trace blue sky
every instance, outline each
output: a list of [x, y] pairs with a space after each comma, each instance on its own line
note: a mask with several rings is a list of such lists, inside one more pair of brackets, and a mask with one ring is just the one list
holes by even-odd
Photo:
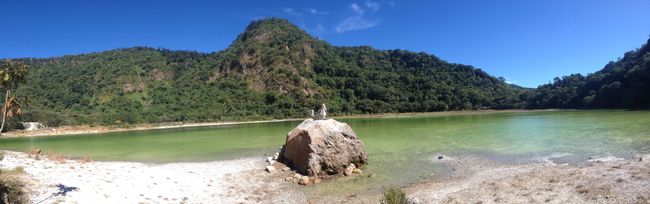
[[285, 1], [271, 0], [249, 1], [61, 1], [0, 0], [0, 58], [61, 56], [135, 46], [161, 47], [176, 50], [216, 51], [225, 49], [252, 20], [264, 17], [279, 17], [288, 19], [308, 32], [335, 45], [346, 46], [367, 45], [379, 49], [400, 49], [430, 53], [450, 62], [469, 64], [482, 69], [493, 75], [505, 77], [509, 82], [532, 88], [550, 81], [555, 77], [575, 73], [589, 73], [600, 69], [608, 62], [621, 57], [624, 52], [637, 48], [650, 37], [650, 0], [524, 0], [467, 1], [463, 0], [400, 1], [391, 0], [355, 1]]

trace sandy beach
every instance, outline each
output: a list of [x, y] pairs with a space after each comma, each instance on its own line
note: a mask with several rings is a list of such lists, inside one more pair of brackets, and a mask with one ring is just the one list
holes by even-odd
[[[25, 153], [5, 151], [5, 158], [0, 163], [0, 167], [4, 169], [11, 169], [19, 166], [24, 168], [30, 184], [32, 202], [53, 203], [213, 203], [233, 203], [237, 201], [246, 201], [248, 195], [256, 195], [258, 192], [246, 192], [245, 189], [255, 189], [256, 183], [249, 182], [255, 173], [250, 171], [263, 168], [264, 163], [262, 159], [255, 159], [251, 158], [226, 161], [189, 163], [152, 164], [132, 162], [87, 162], [72, 160], [52, 160], [45, 158], [35, 159], [30, 157]], [[73, 191], [64, 196], [57, 196], [47, 199], [54, 193], [58, 192], [57, 184], [62, 184], [66, 186], [77, 187], [79, 191]], [[234, 192], [233, 189], [240, 189], [244, 192]]]
[[[51, 160], [47, 158], [35, 159], [22, 152], [5, 151], [5, 158], [0, 163], [0, 168], [7, 169], [23, 167], [29, 182], [30, 196], [32, 202], [53, 203], [333, 203], [376, 203], [381, 195], [377, 193], [355, 193], [336, 195], [314, 195], [305, 190], [303, 186], [283, 180], [293, 172], [282, 172], [268, 173], [263, 170], [266, 164], [262, 158], [247, 158], [234, 160], [207, 162], [154, 164], [134, 162], [87, 162], [75, 160]], [[556, 164], [551, 161], [525, 164], [507, 165], [488, 160], [469, 157], [457, 158], [441, 161], [431, 161], [432, 165], [441, 164], [452, 170], [450, 176], [442, 178], [434, 178], [404, 187], [409, 198], [420, 203], [613, 203], [647, 203], [650, 197], [650, 154], [625, 160], [618, 158], [606, 158], [589, 161], [578, 165]], [[79, 188], [65, 196], [49, 197], [58, 190], [57, 184]]]

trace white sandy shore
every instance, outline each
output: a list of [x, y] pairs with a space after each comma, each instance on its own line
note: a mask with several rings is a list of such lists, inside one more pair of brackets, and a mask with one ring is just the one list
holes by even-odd
[[[58, 190], [57, 184], [76, 187], [80, 189], [65, 196], [57, 196], [46, 200], [42, 203], [167, 203], [230, 203], [246, 200], [239, 194], [233, 191], [232, 179], [249, 180], [243, 177], [250, 176], [250, 171], [262, 169], [264, 164], [263, 159], [253, 158], [212, 162], [188, 163], [151, 164], [132, 162], [85, 162], [68, 160], [60, 162], [42, 158], [38, 160], [29, 157], [24, 153], [5, 151], [5, 158], [0, 163], [0, 168], [14, 168], [19, 166], [23, 167], [32, 184], [31, 188], [33, 191], [32, 202], [36, 203], [49, 197]], [[238, 188], [246, 188], [246, 185], [255, 185], [255, 183], [242, 182]]]

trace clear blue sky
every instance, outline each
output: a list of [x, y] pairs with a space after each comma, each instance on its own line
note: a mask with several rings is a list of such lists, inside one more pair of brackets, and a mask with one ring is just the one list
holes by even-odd
[[312, 34], [335, 45], [349, 46], [367, 45], [380, 49], [402, 49], [433, 54], [447, 61], [473, 65], [493, 75], [505, 77], [509, 82], [528, 87], [533, 87], [551, 81], [553, 77], [576, 73], [590, 73], [602, 68], [607, 62], [615, 60], [625, 52], [638, 47], [650, 37], [650, 0], [538, 0], [506, 0], [484, 1], [452, 0], [408, 1], [384, 0], [364, 1], [287, 1], [271, 0], [247, 1], [98, 1], [0, 0], [0, 58], [61, 56], [135, 46], [161, 47], [176, 50], [192, 50], [210, 52], [225, 49], [246, 26], [252, 20], [264, 17], [277, 17], [286, 18]]

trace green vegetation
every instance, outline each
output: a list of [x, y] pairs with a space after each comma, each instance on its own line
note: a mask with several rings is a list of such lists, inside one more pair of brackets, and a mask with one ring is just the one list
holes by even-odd
[[383, 196], [380, 201], [381, 204], [406, 204], [407, 200], [406, 195], [404, 191], [398, 188], [391, 188], [384, 192]]
[[650, 103], [650, 75], [648, 46], [625, 54], [623, 59], [609, 64], [602, 70], [586, 77], [579, 75], [568, 76], [534, 90], [507, 84], [503, 78], [491, 76], [483, 71], [468, 65], [449, 63], [429, 54], [397, 50], [377, 50], [370, 47], [337, 47], [312, 37], [286, 20], [271, 18], [252, 22], [226, 50], [210, 53], [203, 53], [139, 47], [86, 54], [42, 59], [13, 59], [31, 66], [25, 85], [16, 90], [17, 94], [28, 97], [32, 102], [25, 114], [9, 122], [10, 126], [20, 126], [15, 121], [38, 121], [50, 126], [83, 124], [98, 125], [120, 125], [140, 123], [223, 121], [303, 117], [312, 109], [317, 109], [321, 103], [327, 103], [332, 115], [372, 113], [448, 111], [459, 110], [543, 108], [628, 108], [647, 107]]
[[332, 115], [344, 114], [460, 110], [524, 108], [525, 104], [519, 97], [526, 89], [504, 83], [503, 79], [491, 76], [479, 69], [466, 65], [448, 63], [432, 55], [398, 50], [376, 50], [369, 47], [336, 47], [315, 38], [283, 19], [265, 19], [251, 23], [226, 50], [213, 53], [203, 53], [138, 47], [86, 54], [43, 59], [16, 59], [30, 65], [30, 74], [25, 85], [18, 88], [18, 92], [29, 97], [33, 102], [20, 121], [42, 121], [50, 125], [73, 124], [100, 124], [104, 125], [185, 121], [205, 121], [304, 117], [310, 109], [317, 109], [321, 103], [328, 103]]
[[525, 98], [529, 101], [528, 108], [575, 108], [579, 109], [588, 108], [650, 108], [650, 39], [648, 42], [639, 49], [625, 53], [624, 57], [615, 62], [610, 62], [601, 70], [586, 76], [575, 74], [559, 78], [555, 78], [553, 83], [540, 86], [535, 90], [526, 94]]

